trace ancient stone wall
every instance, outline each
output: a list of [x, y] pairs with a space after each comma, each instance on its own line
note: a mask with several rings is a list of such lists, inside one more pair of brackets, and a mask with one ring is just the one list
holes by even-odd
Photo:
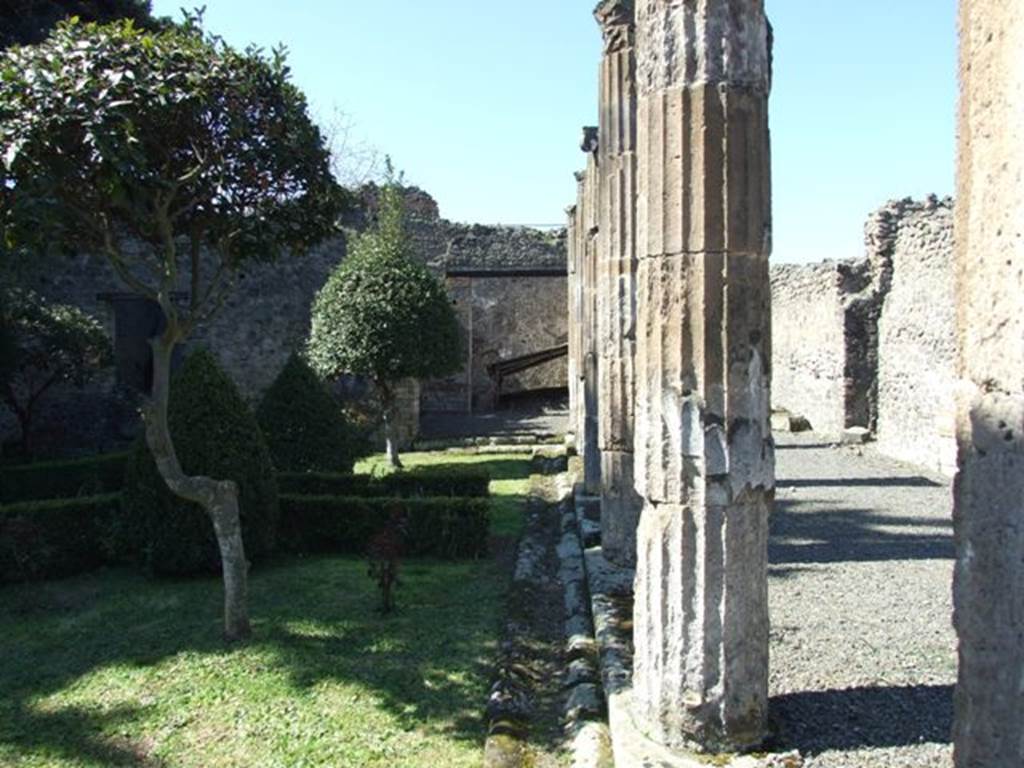
[[[311, 306], [317, 291], [346, 253], [346, 238], [340, 237], [300, 257], [287, 258], [275, 265], [252, 265], [239, 273], [235, 292], [212, 322], [198, 329], [185, 347], [190, 349], [200, 345], [210, 347], [247, 399], [254, 400], [272, 382], [292, 352], [302, 348], [308, 336]], [[114, 366], [98, 375], [93, 383], [81, 391], [68, 387], [53, 391], [40, 403], [37, 425], [40, 452], [49, 456], [115, 449], [133, 438], [137, 426], [136, 395], [118, 384]], [[40, 264], [26, 270], [18, 281], [51, 301], [76, 305], [102, 321], [113, 339], [115, 313], [106, 297], [124, 290], [105, 258], [89, 255], [62, 256], [58, 264]], [[0, 432], [0, 439], [10, 440], [18, 433], [15, 427]], [[181, 287], [187, 286], [187, 274]]]
[[852, 261], [772, 266], [773, 336], [773, 406], [806, 417], [815, 431], [834, 438], [846, 427], [863, 426], [876, 433], [880, 451], [952, 475], [955, 459], [953, 422], [954, 334], [952, 201], [931, 198], [920, 203], [908, 199], [889, 202], [870, 216], [865, 227], [866, 257]]
[[[567, 333], [565, 310], [565, 233], [520, 228], [455, 224], [440, 218], [436, 202], [420, 189], [407, 190], [408, 225], [415, 255], [442, 277], [451, 270], [486, 270], [492, 277], [475, 281], [474, 372], [474, 380], [487, 388], [486, 364], [496, 357], [527, 352], [563, 343]], [[188, 344], [209, 346], [246, 397], [254, 402], [276, 376], [291, 353], [303, 347], [308, 336], [312, 302], [331, 272], [346, 257], [347, 237], [340, 236], [302, 257], [286, 258], [274, 265], [250, 265], [239, 273], [236, 290], [212, 322], [199, 329]], [[43, 454], [72, 454], [116, 448], [132, 438], [137, 424], [135, 395], [117, 383], [113, 367], [85, 391], [59, 390], [39, 405], [38, 430]], [[79, 306], [101, 320], [114, 337], [114, 314], [108, 297], [124, 289], [104, 258], [91, 255], [73, 255], [53, 264], [29, 266], [18, 280], [50, 300]], [[566, 385], [566, 363], [563, 359], [506, 381], [509, 390], [558, 388]], [[423, 385], [423, 403], [427, 408], [439, 402], [466, 401], [465, 389], [452, 395], [452, 381]], [[5, 409], [0, 409], [0, 442], [14, 439], [19, 430]], [[361, 214], [346, 223], [357, 230], [368, 225], [373, 208], [370, 193]], [[533, 270], [544, 274], [525, 277], [508, 277], [508, 270]], [[183, 276], [181, 290], [188, 289], [188, 274]], [[467, 381], [464, 372], [454, 385]]]
[[[473, 411], [492, 409], [497, 398], [496, 381], [488, 372], [488, 366], [497, 362], [553, 348], [567, 343], [568, 326], [566, 317], [567, 279], [561, 272], [533, 274], [524, 272], [488, 275], [485, 271], [464, 276], [453, 270], [447, 281], [463, 334], [464, 358], [472, 363], [451, 377], [425, 384], [423, 391], [423, 407], [425, 411], [465, 412], [468, 408], [471, 391]], [[501, 390], [502, 395], [568, 387], [567, 362], [564, 357], [505, 378]]]
[[845, 376], [844, 313], [838, 268], [835, 262], [826, 262], [807, 265], [782, 264], [771, 267], [773, 360], [772, 406], [805, 417], [813, 429], [824, 434], [838, 434], [846, 427], [844, 406]]
[[877, 437], [879, 450], [887, 454], [952, 476], [956, 463], [954, 396], [956, 358], [952, 202], [932, 200], [921, 204], [903, 204], [892, 255], [892, 278], [879, 318], [878, 340]]

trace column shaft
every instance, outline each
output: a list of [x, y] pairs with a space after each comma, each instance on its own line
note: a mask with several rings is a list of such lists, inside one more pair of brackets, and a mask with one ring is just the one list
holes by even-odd
[[597, 128], [584, 128], [583, 150], [587, 153], [587, 164], [582, 183], [582, 202], [580, 206], [583, 319], [581, 327], [583, 372], [583, 435], [584, 483], [587, 494], [596, 495], [600, 492], [601, 458], [598, 436], [599, 414], [598, 379], [598, 307], [597, 303], [598, 263], [598, 234], [599, 230], [598, 209], [599, 174], [597, 155]]
[[636, 530], [643, 502], [635, 490], [633, 469], [634, 371], [636, 326], [636, 85], [633, 13], [632, 0], [605, 0], [594, 12], [603, 34], [604, 46], [600, 75], [599, 110], [599, 206], [598, 277], [599, 443], [601, 451], [601, 522], [603, 555], [610, 561], [630, 568], [636, 564]]
[[670, 746], [725, 751], [756, 746], [765, 735], [768, 695], [767, 521], [774, 489], [774, 450], [770, 429], [770, 178], [768, 121], [769, 33], [762, 0], [648, 0], [637, 9], [638, 156], [636, 401], [635, 414], [636, 488], [645, 500], [639, 531], [634, 626], [634, 704], [638, 718], [653, 737]]
[[957, 552], [954, 586], [954, 621], [959, 639], [959, 675], [955, 699], [955, 765], [959, 768], [1015, 768], [1024, 764], [1024, 512], [1024, 180], [1024, 18], [1016, 4], [994, 0], [960, 0], [961, 64], [958, 191], [956, 219], [959, 366], [963, 384], [958, 416], [959, 471], [954, 494], [954, 522]]

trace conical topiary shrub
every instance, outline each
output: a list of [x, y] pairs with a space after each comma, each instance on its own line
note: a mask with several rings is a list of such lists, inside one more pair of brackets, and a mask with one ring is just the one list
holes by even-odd
[[355, 461], [367, 452], [369, 442], [347, 419], [336, 401], [326, 389], [305, 360], [297, 354], [293, 354], [278, 377], [265, 393], [256, 415], [269, 447], [275, 466], [279, 471], [296, 472], [350, 472]]
[[[187, 358], [172, 382], [169, 404], [169, 427], [181, 465], [187, 475], [203, 475], [219, 480], [231, 479], [238, 484], [240, 514], [246, 557], [252, 563], [274, 550], [278, 517], [278, 488], [270, 453], [255, 418], [230, 378], [221, 370], [211, 352], [199, 349]], [[135, 528], [134, 536], [145, 563], [154, 574], [181, 575], [218, 572], [220, 557], [212, 522], [201, 507], [171, 494], [160, 476], [145, 441], [140, 438], [128, 468], [124, 498], [126, 517]]]

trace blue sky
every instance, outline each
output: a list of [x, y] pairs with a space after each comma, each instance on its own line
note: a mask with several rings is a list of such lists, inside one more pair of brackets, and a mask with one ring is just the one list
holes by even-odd
[[[349, 117], [354, 142], [366, 142], [391, 155], [408, 180], [433, 194], [447, 219], [482, 223], [559, 224], [576, 188], [571, 174], [584, 162], [577, 143], [581, 125], [595, 123], [599, 32], [590, 14], [596, 0], [434, 0], [288, 0], [206, 0], [207, 26], [237, 46], [286, 44], [295, 78], [318, 114], [329, 117], [339, 109]], [[892, 197], [952, 194], [954, 174], [956, 83], [955, 0], [766, 0], [775, 29], [775, 87], [772, 100], [775, 260], [801, 261], [859, 256], [865, 215]], [[156, 13], [177, 16], [181, 0], [154, 0]]]

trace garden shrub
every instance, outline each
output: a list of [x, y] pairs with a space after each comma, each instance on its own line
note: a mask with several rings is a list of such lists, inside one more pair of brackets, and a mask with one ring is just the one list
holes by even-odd
[[76, 575], [105, 564], [108, 552], [102, 544], [103, 536], [120, 514], [120, 494], [108, 494], [99, 496], [26, 502], [0, 507], [0, 582], [16, 582]]
[[72, 460], [43, 462], [0, 468], [0, 504], [5, 504], [37, 500], [69, 498], [119, 492], [123, 487], [125, 473], [131, 454], [126, 452]]
[[368, 497], [459, 497], [484, 498], [489, 496], [490, 475], [485, 471], [473, 469], [453, 471], [447, 468], [443, 471], [426, 469], [395, 473], [379, 477], [367, 475], [323, 473], [280, 473], [279, 478], [281, 493], [301, 495], [322, 495]]
[[405, 554], [411, 556], [430, 556], [453, 559], [478, 557], [486, 553], [490, 516], [490, 501], [482, 498], [362, 498], [331, 496], [305, 496], [282, 494], [281, 499], [280, 541], [283, 548], [299, 553], [327, 553], [364, 554], [372, 538], [383, 529], [396, 513], [405, 514], [406, 524]]
[[302, 472], [350, 472], [355, 460], [369, 452], [369, 443], [347, 420], [339, 404], [325, 388], [303, 357], [293, 354], [277, 378], [265, 393], [257, 411], [256, 416], [267, 442], [275, 466], [279, 471]]
[[[169, 405], [169, 427], [184, 473], [233, 480], [238, 484], [240, 514], [246, 557], [254, 562], [274, 549], [278, 516], [277, 485], [270, 454], [258, 424], [230, 378], [221, 370], [211, 352], [202, 349], [189, 355], [172, 382]], [[212, 522], [200, 506], [173, 495], [159, 474], [145, 440], [139, 439], [130, 463], [125, 485], [125, 521], [136, 528], [127, 535], [136, 539], [145, 564], [153, 573], [179, 575], [217, 572], [221, 562]]]

